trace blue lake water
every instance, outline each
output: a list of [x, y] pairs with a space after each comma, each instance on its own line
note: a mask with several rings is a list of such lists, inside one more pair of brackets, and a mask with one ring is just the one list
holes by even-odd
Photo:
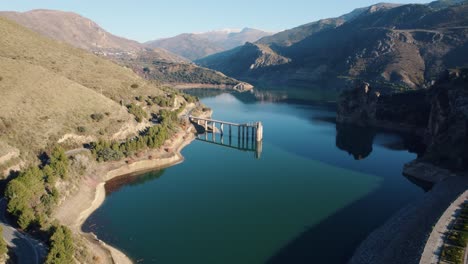
[[401, 174], [403, 164], [416, 158], [416, 154], [407, 151], [409, 138], [396, 134], [346, 126], [338, 126], [331, 121], [335, 115], [333, 109], [325, 105], [263, 102], [252, 99], [246, 100], [248, 95], [212, 94], [201, 101], [214, 110], [213, 118], [235, 122], [262, 121], [264, 126], [264, 137], [260, 159], [255, 159], [255, 152], [246, 152], [196, 140], [182, 151], [185, 162], [167, 169], [115, 180], [107, 184], [108, 196], [103, 205], [85, 223], [84, 230], [94, 232], [104, 241], [119, 248], [139, 263], [185, 264], [190, 263], [216, 264], [263, 263], [345, 263], [362, 240], [374, 229], [385, 222], [393, 213], [424, 193], [424, 189]]

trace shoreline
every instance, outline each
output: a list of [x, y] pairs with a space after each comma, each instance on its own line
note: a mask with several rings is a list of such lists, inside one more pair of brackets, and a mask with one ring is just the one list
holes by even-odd
[[[160, 154], [159, 157], [152, 159], [141, 159], [128, 164], [124, 161], [120, 161], [109, 164], [103, 164], [98, 168], [95, 176], [87, 176], [80, 180], [80, 186], [74, 195], [66, 198], [64, 202], [60, 205], [54, 216], [63, 224], [71, 228], [77, 234], [86, 240], [87, 245], [93, 254], [107, 259], [104, 263], [108, 262], [116, 264], [130, 264], [135, 263], [119, 249], [107, 244], [101, 240], [93, 233], [87, 233], [82, 230], [83, 225], [90, 215], [98, 209], [104, 203], [106, 196], [105, 183], [117, 177], [126, 176], [131, 177], [136, 174], [140, 174], [148, 171], [170, 167], [183, 162], [184, 158], [180, 152], [192, 142], [195, 138], [191, 125], [189, 128], [176, 134], [176, 138], [165, 148], [173, 149], [169, 156], [161, 155], [161, 150], [149, 151], [144, 155], [150, 157], [155, 153]], [[108, 169], [109, 165], [114, 168]], [[103, 171], [102, 175], [98, 171]], [[78, 206], [73, 205], [78, 204]]]
[[440, 262], [440, 254], [441, 248], [444, 243], [444, 236], [449, 229], [451, 224], [456, 218], [455, 213], [460, 207], [468, 198], [468, 190], [459, 196], [456, 200], [452, 202], [437, 222], [434, 227], [426, 243], [423, 253], [421, 257], [420, 264], [436, 264]]
[[386, 264], [397, 263], [420, 264], [430, 236], [435, 229], [436, 224], [440, 221], [451, 205], [465, 192], [468, 185], [468, 179], [465, 174], [456, 176], [449, 177], [439, 182], [428, 192], [421, 198], [413, 201], [394, 214], [382, 225], [370, 233], [365, 240], [360, 243], [348, 263], [351, 264], [364, 264], [379, 263]]

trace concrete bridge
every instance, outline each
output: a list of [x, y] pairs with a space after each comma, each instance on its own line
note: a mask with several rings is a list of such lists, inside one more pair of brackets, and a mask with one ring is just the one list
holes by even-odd
[[[219, 131], [220, 134], [223, 135], [227, 132], [229, 137], [232, 137], [232, 128], [235, 127], [237, 131], [238, 138], [246, 139], [248, 142], [250, 138], [254, 139], [258, 142], [263, 140], [263, 126], [261, 122], [250, 123], [240, 124], [223, 121], [196, 117], [190, 115], [189, 120], [205, 127], [205, 131], [208, 131], [209, 124], [211, 123], [212, 133], [216, 133]], [[228, 127], [228, 131], [224, 131], [226, 125]], [[218, 130], [217, 125], [220, 125]]]
[[[244, 151], [254, 152], [257, 159], [260, 158], [262, 150], [263, 127], [261, 122], [249, 123], [241, 124], [217, 120], [189, 116], [190, 121], [204, 127], [205, 133], [197, 137], [198, 140]], [[212, 136], [209, 139], [208, 132], [211, 128]], [[237, 140], [233, 140], [233, 138], [237, 133]], [[220, 134], [218, 138], [216, 134]]]

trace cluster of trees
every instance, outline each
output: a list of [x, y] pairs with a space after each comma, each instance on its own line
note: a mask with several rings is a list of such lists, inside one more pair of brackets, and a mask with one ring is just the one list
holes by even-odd
[[73, 257], [75, 249], [73, 241], [73, 237], [71, 231], [66, 227], [63, 226], [53, 227], [53, 233], [50, 239], [50, 250], [45, 263], [48, 264], [65, 264], [74, 263]]
[[5, 192], [5, 196], [8, 201], [7, 211], [17, 218], [17, 223], [22, 229], [26, 229], [34, 224], [40, 227], [51, 213], [54, 205], [58, 202], [59, 196], [58, 190], [54, 187], [58, 178], [64, 179], [67, 178], [69, 161], [64, 151], [61, 147], [55, 147], [49, 156], [49, 162], [41, 168], [36, 166], [31, 167], [23, 171], [14, 179], [8, 183]]
[[[74, 251], [73, 239], [70, 230], [63, 226], [51, 225], [49, 220], [54, 206], [58, 203], [59, 197], [59, 193], [55, 186], [57, 179], [68, 179], [68, 173], [69, 161], [63, 148], [56, 145], [48, 156], [47, 162], [40, 166], [33, 166], [23, 171], [6, 185], [5, 196], [8, 202], [7, 207], [7, 211], [15, 217], [20, 228], [27, 230], [31, 229], [44, 231], [50, 236], [50, 251], [46, 263], [52, 264], [63, 263], [72, 263]], [[2, 250], [2, 244], [0, 241], [0, 255]]]
[[133, 103], [132, 103], [128, 105], [127, 104], [128, 112], [131, 114], [135, 116], [135, 120], [138, 122], [142, 122], [144, 119], [148, 118], [148, 115], [146, 111], [141, 107], [140, 106]]
[[225, 76], [214, 71], [192, 66], [193, 65], [185, 65], [169, 63], [157, 61], [153, 61], [149, 67], [147, 72], [145, 72], [149, 78], [157, 80], [163, 80], [164, 82], [183, 83], [199, 83], [219, 85], [223, 84], [230, 85], [235, 85], [239, 82], [231, 78]]
[[101, 140], [91, 143], [91, 151], [99, 162], [112, 161], [123, 159], [122, 158], [131, 156], [136, 152], [147, 148], [156, 149], [161, 147], [167, 139], [168, 139], [173, 135], [177, 128], [178, 124], [178, 116], [185, 108], [185, 103], [176, 111], [160, 110], [158, 116], [160, 123], [149, 128], [144, 131], [138, 136], [127, 140], [123, 142], [110, 142], [105, 140]]
[[147, 105], [149, 105], [150, 106], [155, 104], [160, 106], [161, 107], [173, 107], [175, 102], [175, 94], [170, 94], [166, 96], [148, 96], [148, 98], [146, 101]]

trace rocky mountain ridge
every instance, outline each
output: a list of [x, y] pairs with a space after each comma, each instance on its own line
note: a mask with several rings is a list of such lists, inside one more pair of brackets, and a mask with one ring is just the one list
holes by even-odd
[[[266, 45], [277, 55], [285, 58], [290, 62], [286, 63], [273, 61], [260, 67], [250, 68], [251, 63], [241, 60], [247, 57], [253, 60], [247, 53], [251, 53], [251, 44], [247, 44], [243, 47], [209, 56], [196, 61], [200, 65], [220, 71], [236, 78], [251, 82], [260, 81], [270, 85], [311, 86], [329, 87], [331, 89], [341, 89], [349, 80], [360, 79], [382, 86], [386, 86], [389, 90], [416, 89], [429, 86], [445, 69], [468, 64], [466, 56], [459, 56], [468, 52], [468, 1], [437, 1], [427, 5], [398, 5], [380, 4], [357, 10], [337, 18], [322, 20], [264, 38], [254, 43], [260, 49], [260, 45]], [[228, 68], [234, 62], [234, 67]]]
[[[91, 52], [98, 55], [115, 61], [122, 65], [132, 68], [138, 73], [142, 73], [144, 69], [148, 69], [152, 68], [155, 72], [162, 72], [166, 71], [167, 65], [171, 65], [171, 74], [155, 74], [151, 75], [145, 74], [141, 74], [141, 76], [164, 83], [186, 83], [189, 81], [196, 83], [203, 83], [207, 85], [218, 84], [222, 84], [231, 85], [234, 81], [236, 84], [240, 82], [226, 76], [215, 71], [194, 65], [187, 60], [164, 49], [158, 48], [149, 48], [135, 41], [116, 36], [106, 31], [93, 21], [76, 13], [53, 10], [33, 10], [26, 12], [0, 12], [0, 16], [5, 17], [18, 23], [42, 35], [71, 45]], [[203, 78], [196, 78], [200, 76]]]
[[146, 46], [152, 48], [163, 48], [190, 60], [194, 60], [237, 47], [243, 45], [247, 42], [254, 42], [263, 37], [271, 35], [271, 33], [256, 29], [250, 28], [245, 28], [238, 31], [227, 30], [213, 31], [201, 33], [186, 33], [178, 35], [174, 37], [150, 41], [145, 43]]

